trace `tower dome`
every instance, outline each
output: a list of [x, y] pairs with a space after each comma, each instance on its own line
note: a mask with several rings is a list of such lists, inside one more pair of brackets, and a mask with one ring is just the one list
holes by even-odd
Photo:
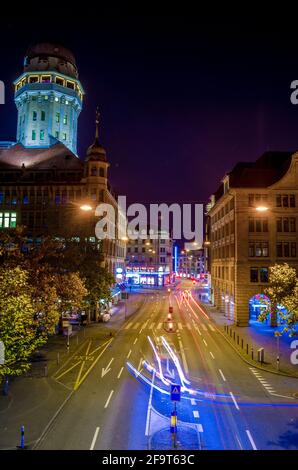
[[27, 50], [24, 62], [24, 72], [35, 71], [39, 70], [42, 71], [50, 70], [59, 72], [74, 78], [78, 78], [78, 73], [75, 58], [72, 52], [63, 46], [57, 44], [45, 43], [39, 43], [32, 46]]

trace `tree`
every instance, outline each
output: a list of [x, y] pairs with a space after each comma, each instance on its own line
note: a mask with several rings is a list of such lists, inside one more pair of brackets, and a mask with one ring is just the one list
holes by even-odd
[[[289, 332], [290, 336], [296, 334], [295, 328], [298, 321], [298, 280], [296, 270], [285, 263], [283, 264], [276, 264], [269, 268], [269, 286], [265, 291], [266, 295], [270, 298], [271, 306], [271, 313], [277, 315], [277, 305], [282, 306], [285, 310], [279, 310], [280, 323], [284, 325], [282, 332], [283, 333]], [[262, 312], [259, 317], [259, 321], [266, 321], [268, 314], [268, 308], [266, 311]]]
[[28, 359], [37, 348], [45, 343], [46, 339], [37, 327], [36, 312], [32, 296], [32, 292], [28, 280], [28, 273], [20, 267], [11, 268], [9, 269], [1, 267], [0, 270], [0, 338], [3, 342], [5, 347], [5, 363], [0, 366], [0, 379], [8, 375], [19, 375], [28, 370], [30, 366]]

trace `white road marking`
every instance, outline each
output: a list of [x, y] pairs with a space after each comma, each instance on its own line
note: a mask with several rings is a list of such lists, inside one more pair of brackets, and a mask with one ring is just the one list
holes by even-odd
[[136, 344], [136, 343], [138, 339], [139, 338], [135, 338], [134, 342], [132, 343], [135, 344]]
[[196, 400], [192, 398], [190, 401], [191, 401], [191, 405], [194, 406], [196, 405]]
[[127, 360], [130, 356], [132, 351], [130, 350], [127, 355]]
[[133, 328], [134, 330], [137, 329], [140, 324], [138, 321], [134, 326]]
[[255, 443], [253, 439], [249, 430], [246, 430], [247, 435], [250, 442], [252, 446], [253, 450], [257, 450], [256, 444]]
[[142, 364], [143, 359], [141, 356], [137, 370], [139, 371]]
[[100, 429], [101, 428], [97, 427], [94, 434], [90, 448], [90, 450], [94, 450], [94, 449], [98, 435]]
[[150, 323], [152, 324], [150, 325], [149, 329], [153, 329], [155, 322], [152, 322], [154, 323]]
[[177, 341], [179, 341], [179, 345], [181, 353], [183, 363], [184, 367], [186, 373], [188, 374], [189, 371], [188, 366], [187, 364], [185, 355], [182, 343], [180, 339]]
[[202, 335], [200, 330], [197, 326], [196, 328], [200, 336]]
[[222, 371], [221, 370], [220, 368], [219, 371], [219, 372], [223, 380], [226, 382], [226, 379]]
[[200, 424], [198, 424], [197, 427], [198, 432], [203, 433], [203, 426]]
[[119, 379], [123, 371], [124, 367], [123, 366], [120, 370], [120, 371], [117, 377]]
[[146, 423], [145, 436], [148, 436], [150, 433], [150, 419], [151, 415], [152, 399], [153, 391], [155, 376], [155, 370], [153, 373], [151, 385], [150, 394], [148, 404], [147, 414]]
[[240, 410], [236, 400], [232, 392], [229, 392], [232, 399], [237, 410]]
[[211, 324], [208, 324], [209, 327], [211, 331], [216, 332], [216, 331]]
[[112, 396], [114, 392], [114, 390], [111, 390], [110, 394], [108, 398], [104, 407], [105, 408], [107, 408], [111, 399]]
[[199, 412], [196, 410], [194, 410], [193, 413], [194, 418], [199, 418]]
[[131, 322], [129, 323], [128, 324], [124, 329], [128, 329], [134, 324]]
[[102, 378], [111, 370], [110, 366], [112, 363], [114, 359], [113, 357], [105, 368], [102, 368], [101, 378], [102, 376]]
[[206, 347], [208, 346], [206, 341], [205, 340], [204, 338], [203, 341]]
[[210, 350], [210, 354], [213, 359], [215, 359], [215, 358], [212, 352]]

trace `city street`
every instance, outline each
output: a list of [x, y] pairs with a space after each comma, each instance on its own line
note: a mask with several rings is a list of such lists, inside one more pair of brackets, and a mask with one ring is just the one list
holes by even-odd
[[[144, 294], [145, 302], [136, 314], [125, 321], [115, 335], [100, 344], [90, 338], [82, 345], [81, 358], [76, 354], [55, 375], [55, 380], [76, 391], [34, 448], [41, 449], [162, 449], [171, 448], [170, 423], [170, 414], [173, 409], [167, 383], [189, 384], [182, 392], [181, 401], [177, 403], [178, 427], [177, 448], [206, 450], [217, 449], [297, 449], [297, 400], [292, 396], [297, 390], [297, 380], [266, 373], [250, 367], [233, 351], [217, 328], [193, 296], [185, 291], [185, 287], [192, 288], [185, 283], [172, 292], [162, 291]], [[169, 305], [173, 306], [173, 332], [169, 333], [164, 330], [164, 323], [167, 319]], [[162, 335], [179, 361], [177, 368], [173, 359], [165, 354], [162, 344]], [[159, 372], [159, 356], [162, 374]], [[151, 346], [148, 335], [155, 346]]]

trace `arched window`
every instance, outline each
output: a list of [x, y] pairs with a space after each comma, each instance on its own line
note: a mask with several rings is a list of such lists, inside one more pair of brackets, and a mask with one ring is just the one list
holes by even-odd
[[97, 170], [95, 166], [94, 165], [91, 169], [91, 176], [97, 176]]
[[99, 170], [99, 176], [101, 177], [105, 177], [105, 173], [104, 168], [101, 167]]

